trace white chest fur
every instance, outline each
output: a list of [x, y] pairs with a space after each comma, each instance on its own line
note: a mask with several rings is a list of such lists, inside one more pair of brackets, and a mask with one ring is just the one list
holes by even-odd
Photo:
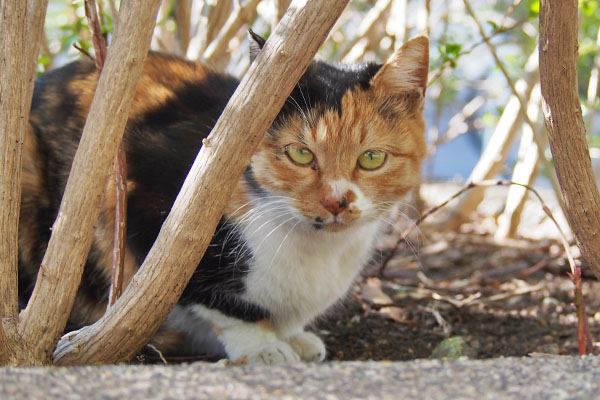
[[300, 227], [296, 222], [286, 222], [257, 218], [242, 229], [247, 243], [253, 250], [254, 255], [249, 273], [246, 278], [246, 299], [267, 309], [272, 313], [274, 325], [279, 335], [283, 337], [299, 332], [309, 322], [324, 311], [344, 295], [371, 254], [379, 224], [376, 220], [341, 232], [333, 233], [315, 229], [309, 226]]

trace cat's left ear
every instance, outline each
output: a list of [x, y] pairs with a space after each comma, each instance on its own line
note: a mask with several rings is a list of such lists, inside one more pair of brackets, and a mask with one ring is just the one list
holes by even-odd
[[250, 51], [250, 61], [252, 64], [264, 46], [266, 39], [265, 39], [250, 29], [248, 32], [249, 45]]
[[394, 54], [390, 58], [381, 68], [373, 78], [371, 82], [372, 87], [378, 92], [385, 96], [392, 96], [417, 91], [424, 97], [427, 84], [427, 80], [429, 65], [429, 39], [425, 36], [419, 36], [408, 41]]

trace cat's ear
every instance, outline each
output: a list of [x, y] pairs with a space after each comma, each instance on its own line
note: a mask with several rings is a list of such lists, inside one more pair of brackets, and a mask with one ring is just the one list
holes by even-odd
[[248, 32], [249, 45], [250, 53], [250, 60], [252, 64], [264, 46], [266, 39], [265, 39], [250, 29]]
[[429, 39], [425, 36], [419, 36], [408, 41], [394, 54], [390, 58], [381, 68], [373, 78], [371, 82], [372, 87], [378, 92], [386, 96], [391, 96], [403, 94], [409, 92], [418, 91], [424, 96], [427, 84], [427, 80], [429, 65]]

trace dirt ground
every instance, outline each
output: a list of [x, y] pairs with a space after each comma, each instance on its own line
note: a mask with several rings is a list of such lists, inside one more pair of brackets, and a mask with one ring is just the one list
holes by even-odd
[[[444, 339], [459, 340], [459, 356], [480, 359], [508, 356], [534, 356], [542, 354], [578, 355], [577, 322], [573, 284], [568, 276], [569, 268], [564, 251], [555, 229], [538, 204], [528, 202], [525, 208], [526, 221], [522, 224], [518, 236], [528, 236], [536, 239], [512, 239], [498, 244], [492, 236], [496, 228], [495, 210], [501, 209], [507, 189], [502, 189], [485, 201], [480, 210], [485, 210], [457, 232], [440, 233], [435, 230], [435, 215], [428, 221], [430, 226], [412, 235], [409, 241], [401, 243], [392, 255], [390, 251], [398, 241], [400, 228], [390, 228], [380, 242], [379, 254], [350, 292], [346, 301], [311, 328], [324, 340], [328, 351], [328, 360], [386, 360], [395, 361], [447, 356], [447, 346], [439, 346]], [[583, 290], [592, 339], [600, 340], [600, 283], [586, 266], [581, 264], [577, 247], [572, 246], [576, 260], [583, 270]], [[423, 190], [426, 202], [436, 204], [456, 191], [456, 187], [445, 188], [436, 185]], [[167, 361], [174, 362], [214, 359], [208, 355]], [[156, 357], [147, 351], [141, 362], [156, 362]], [[382, 260], [390, 258], [382, 272]]]
[[[495, 244], [490, 236], [472, 233], [440, 234], [425, 238], [418, 252], [404, 245], [380, 277], [378, 268], [373, 268], [354, 289], [345, 307], [318, 324], [316, 330], [326, 342], [330, 360], [407, 360], [431, 357], [436, 346], [446, 338], [460, 336], [466, 345], [460, 355], [478, 359], [506, 356], [524, 356], [540, 354], [578, 354], [577, 321], [572, 282], [567, 274], [568, 266], [558, 243], [552, 240], [540, 241], [518, 240], [507, 246]], [[583, 290], [592, 337], [596, 340], [600, 337], [600, 283], [590, 274], [584, 273]]]

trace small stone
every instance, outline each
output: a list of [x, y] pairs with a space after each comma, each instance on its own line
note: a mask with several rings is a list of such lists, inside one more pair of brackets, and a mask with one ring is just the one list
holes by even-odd
[[462, 357], [468, 357], [473, 355], [477, 352], [470, 348], [466, 341], [464, 337], [460, 336], [454, 336], [445, 339], [436, 346], [433, 351], [429, 358], [434, 359], [441, 359], [445, 358], [452, 359], [456, 359]]

